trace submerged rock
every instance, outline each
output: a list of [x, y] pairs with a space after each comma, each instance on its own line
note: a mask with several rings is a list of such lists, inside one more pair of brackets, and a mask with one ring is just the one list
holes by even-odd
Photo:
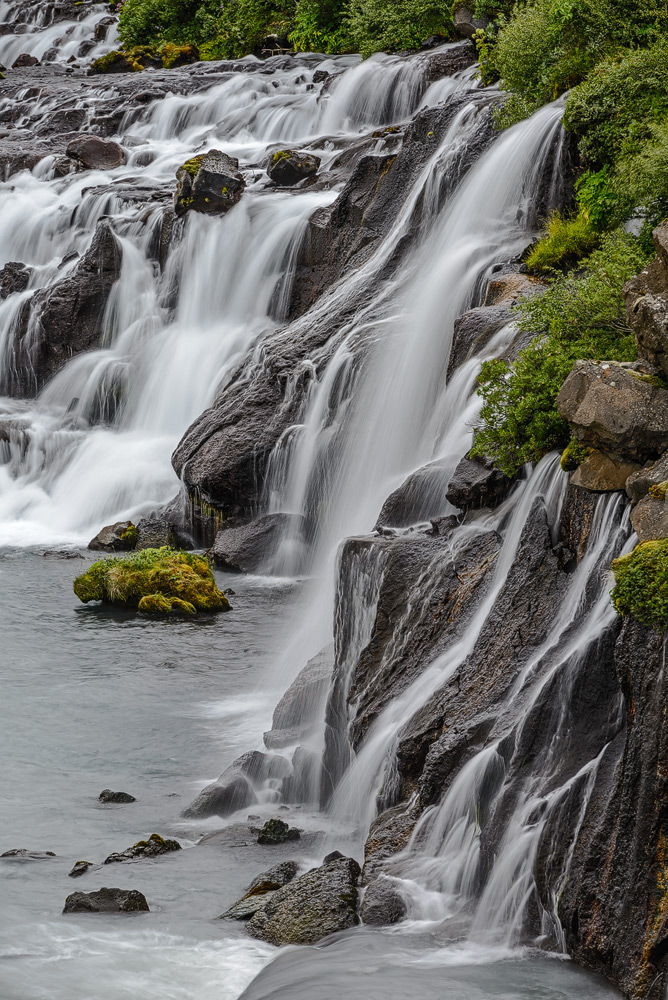
[[273, 945], [294, 944], [310, 945], [333, 933], [350, 928], [359, 923], [357, 910], [360, 867], [353, 858], [343, 858], [313, 870], [295, 879], [271, 895], [266, 905], [252, 916], [247, 926], [250, 934]]
[[174, 199], [174, 207], [177, 215], [183, 215], [188, 209], [208, 214], [221, 214], [226, 212], [239, 202], [245, 188], [245, 180], [239, 170], [238, 160], [218, 150], [212, 150], [206, 153], [195, 156], [182, 165], [177, 172], [177, 188]]
[[105, 803], [117, 803], [122, 804], [135, 802], [136, 798], [128, 793], [120, 791], [119, 792], [115, 792], [109, 789], [104, 789], [99, 796], [99, 801]]
[[269, 569], [274, 555], [282, 537], [288, 534], [300, 535], [304, 520], [301, 515], [276, 513], [263, 515], [246, 525], [234, 528], [225, 528], [218, 532], [211, 552], [215, 565], [223, 569], [246, 573], [260, 573]]
[[75, 863], [73, 867], [68, 874], [69, 877], [78, 877], [86, 873], [91, 866], [92, 868], [92, 863], [84, 860], [80, 860]]
[[137, 890], [128, 890], [117, 888], [103, 888], [95, 892], [76, 892], [69, 895], [66, 899], [63, 913], [80, 913], [89, 912], [93, 913], [132, 912], [149, 912], [149, 907], [145, 896]]
[[44, 860], [56, 857], [56, 853], [49, 851], [41, 851], [22, 848], [23, 849], [11, 849], [1, 854], [0, 857], [5, 859], [14, 858], [24, 860]]
[[294, 879], [299, 869], [297, 862], [293, 861], [284, 861], [258, 876], [250, 883], [244, 896], [222, 915], [222, 918], [242, 920], [248, 919], [260, 909], [264, 907], [273, 893]]
[[137, 541], [137, 529], [131, 521], [122, 521], [103, 528], [88, 544], [88, 548], [95, 551], [113, 552], [118, 551], [128, 551], [135, 548]]
[[147, 840], [138, 842], [121, 853], [112, 853], [104, 860], [104, 864], [114, 863], [135, 860], [148, 857], [152, 857], [181, 850], [181, 846], [176, 840], [166, 839], [153, 832]]
[[113, 169], [123, 164], [125, 160], [125, 155], [121, 146], [111, 140], [92, 134], [83, 134], [70, 141], [66, 148], [66, 155], [75, 160], [86, 169]]
[[321, 162], [320, 157], [309, 153], [299, 152], [290, 149], [277, 151], [272, 157], [266, 172], [271, 180], [281, 186], [292, 186], [306, 179], [315, 178]]
[[290, 828], [287, 823], [279, 819], [271, 819], [267, 820], [258, 834], [257, 843], [263, 845], [275, 845], [299, 839], [301, 835], [301, 831], [295, 828]]

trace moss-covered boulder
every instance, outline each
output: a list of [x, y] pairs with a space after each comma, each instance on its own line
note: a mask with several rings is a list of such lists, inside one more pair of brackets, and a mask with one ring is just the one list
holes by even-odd
[[113, 50], [94, 60], [89, 67], [89, 74], [105, 74], [139, 72], [148, 67], [157, 68], [163, 68], [162, 58], [158, 52], [147, 46], [138, 46], [128, 50]]
[[638, 544], [633, 552], [617, 559], [611, 564], [615, 577], [615, 585], [611, 596], [616, 612], [622, 616], [632, 616], [645, 626], [657, 630], [662, 631], [668, 627], [668, 537]]
[[239, 202], [245, 188], [245, 180], [239, 170], [238, 160], [218, 150], [210, 150], [209, 152], [192, 157], [177, 170], [177, 188], [175, 194], [174, 205], [177, 216], [191, 210], [207, 214], [223, 214]]
[[119, 863], [126, 861], [132, 861], [143, 858], [152, 857], [181, 850], [181, 846], [178, 841], [164, 838], [156, 833], [152, 833], [149, 838], [138, 842], [122, 852], [112, 853], [105, 859], [104, 864]]
[[218, 588], [207, 560], [204, 556], [174, 550], [166, 546], [158, 549], [145, 549], [126, 557], [109, 557], [95, 563], [74, 581], [74, 592], [82, 602], [99, 601], [136, 608], [144, 613], [165, 615], [174, 613], [194, 615], [199, 611], [227, 611], [230, 607], [228, 600]]
[[286, 149], [274, 153], [267, 168], [268, 175], [272, 181], [281, 186], [292, 186], [306, 179], [314, 179], [321, 162], [320, 158], [312, 154]]

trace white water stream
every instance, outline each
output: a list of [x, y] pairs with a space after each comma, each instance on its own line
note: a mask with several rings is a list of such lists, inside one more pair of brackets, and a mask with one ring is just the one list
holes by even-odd
[[[83, 546], [102, 525], [153, 509], [171, 499], [179, 488], [169, 457], [183, 433], [265, 335], [282, 325], [297, 248], [312, 212], [333, 202], [343, 183], [336, 171], [338, 155], [375, 128], [404, 121], [418, 110], [454, 98], [458, 101], [450, 126], [405, 198], [391, 232], [369, 258], [311, 309], [312, 323], [355, 303], [309, 392], [299, 422], [284, 435], [272, 458], [265, 499], [269, 510], [317, 514], [315, 542], [306, 560], [287, 537], [274, 568], [286, 577], [309, 572], [305, 594], [251, 685], [254, 697], [239, 682], [221, 711], [222, 725], [237, 725], [248, 748], [258, 743], [270, 705], [309, 659], [331, 642], [337, 554], [342, 538], [371, 530], [385, 498], [414, 470], [438, 460], [444, 485], [469, 445], [478, 405], [473, 389], [480, 362], [509, 348], [515, 333], [511, 324], [445, 382], [455, 318], [472, 304], [495, 263], [515, 259], [533, 236], [537, 206], [558, 167], [560, 106], [549, 106], [494, 141], [469, 170], [467, 156], [496, 94], [481, 92], [471, 70], [426, 86], [422, 57], [308, 58], [268, 75], [254, 59], [248, 72], [216, 76], [191, 95], [170, 93], [124, 121], [116, 138], [127, 151], [123, 167], [55, 177], [51, 159], [0, 184], [0, 265], [17, 260], [33, 268], [28, 289], [0, 301], [0, 377], [10, 371], [18, 310], [37, 288], [47, 288], [73, 269], [101, 220], [110, 218], [122, 253], [122, 270], [104, 315], [104, 346], [69, 361], [35, 399], [0, 398], [0, 548]], [[461, 771], [441, 804], [424, 815], [397, 875], [410, 902], [409, 923], [385, 937], [357, 938], [349, 945], [353, 963], [376, 962], [377, 984], [350, 982], [328, 949], [295, 960], [286, 975], [295, 996], [381, 995], [404, 996], [405, 985], [392, 987], [394, 951], [421, 970], [424, 997], [441, 996], [430, 970], [452, 968], [459, 997], [533, 997], [536, 983], [548, 982], [544, 997], [562, 997], [562, 972], [546, 971], [542, 962], [523, 980], [524, 953], [515, 949], [540, 826], [534, 820], [538, 802], [554, 802], [562, 792], [528, 786], [507, 830], [505, 849], [467, 929], [473, 942], [459, 951], [429, 936], [476, 897], [478, 871], [475, 800], [488, 771], [498, 769], [497, 747], [489, 746]], [[48, 930], [40, 961], [88, 963], [83, 980], [59, 973], [52, 988], [41, 970], [35, 987], [28, 976], [12, 978], [7, 1000], [87, 1000], [89, 984], [102, 975], [104, 997], [237, 998], [272, 950], [239, 936], [208, 941], [189, 954], [182, 925], [168, 925], [139, 937], [139, 948], [116, 930]], [[356, 759], [347, 754], [327, 817], [315, 812], [320, 769], [311, 766], [302, 787], [304, 827], [330, 830], [359, 855], [401, 728], [469, 655], [506, 579], [533, 502], [542, 495], [554, 525], [565, 481], [552, 456], [546, 458], [496, 512], [455, 530], [453, 546], [477, 531], [497, 528], [504, 538], [491, 587], [464, 634], [379, 715]], [[604, 630], [610, 614], [602, 568], [620, 542], [616, 505], [602, 504], [589, 553], [572, 578], [552, 634], [516, 684], [525, 719], [540, 688]], [[162, 272], [150, 255], [162, 211], [159, 193], [173, 189], [175, 169], [196, 151], [219, 147], [239, 159], [248, 184], [240, 204], [221, 219], [189, 214]], [[44, 23], [36, 4], [23, 32], [0, 37], [0, 62], [9, 63], [22, 51], [42, 57], [53, 46], [66, 61], [100, 18], [98, 7], [78, 22]], [[263, 170], [272, 145], [315, 145], [331, 185], [284, 192], [270, 187]], [[383, 567], [372, 560], [358, 571], [359, 607], [349, 668], [368, 640]], [[311, 706], [316, 730], [306, 751], [318, 765], [324, 741], [322, 699]], [[506, 993], [466, 972], [499, 961]], [[99, 400], [121, 386], [121, 402], [112, 421], [99, 422]], [[419, 235], [392, 279], [383, 274], [402, 239]], [[609, 991], [583, 976], [571, 994], [604, 998]], [[265, 993], [262, 977], [247, 995], [281, 997], [286, 982], [270, 980]], [[30, 117], [47, 120], [55, 104], [38, 93]], [[179, 966], [172, 993], [169, 975], [151, 979], [152, 962]], [[603, 578], [588, 617], [582, 622], [585, 589]], [[271, 816], [278, 795], [265, 787], [258, 810]], [[124, 196], [138, 186], [158, 194], [154, 204]], [[324, 90], [312, 80], [316, 69], [339, 74]], [[89, 89], [80, 99], [91, 117], [97, 96]], [[212, 823], [178, 828], [193, 839]], [[8, 21], [22, 8], [5, 4], [0, 10]], [[224, 752], [240, 751], [236, 732]], [[218, 827], [245, 821], [246, 811]], [[595, 760], [574, 781], [595, 772]], [[15, 942], [4, 958], [21, 954]], [[449, 512], [444, 499], [433, 515]], [[12, 105], [0, 95], [0, 111]]]

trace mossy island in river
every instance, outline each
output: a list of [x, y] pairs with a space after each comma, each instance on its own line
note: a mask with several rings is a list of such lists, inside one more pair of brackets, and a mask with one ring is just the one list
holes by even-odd
[[180, 614], [195, 615], [199, 611], [230, 611], [229, 601], [217, 586], [207, 559], [203, 556], [176, 550], [165, 546], [160, 548], [148, 548], [124, 557], [108, 557], [96, 562], [73, 582], [75, 595], [84, 603], [96, 601], [136, 608], [141, 612], [149, 614]]

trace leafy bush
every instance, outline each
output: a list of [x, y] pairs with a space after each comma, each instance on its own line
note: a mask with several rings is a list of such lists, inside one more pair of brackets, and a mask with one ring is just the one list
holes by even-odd
[[567, 99], [564, 117], [565, 127], [579, 136], [579, 149], [584, 162], [594, 169], [599, 169], [623, 153], [639, 152], [651, 134], [652, 123], [665, 118], [668, 113], [668, 40], [663, 38], [649, 48], [629, 51], [622, 56], [616, 55], [601, 62], [586, 81], [574, 89]]
[[145, 549], [126, 557], [109, 557], [93, 563], [87, 571], [75, 579], [73, 587], [75, 594], [82, 602], [101, 601], [133, 607], [149, 613], [164, 613], [175, 612], [195, 614], [197, 610], [217, 611], [230, 609], [228, 599], [219, 591], [206, 558], [164, 546], [158, 549]]
[[613, 605], [619, 616], [631, 615], [647, 627], [662, 631], [668, 626], [668, 538], [640, 543], [632, 552], [613, 561], [612, 566], [615, 576], [615, 585], [611, 594]]
[[587, 217], [581, 213], [566, 219], [556, 211], [547, 220], [542, 238], [530, 251], [526, 260], [529, 272], [539, 274], [548, 274], [558, 269], [571, 268], [599, 246], [600, 236]]
[[384, 0], [349, 0], [345, 23], [351, 47], [366, 57], [376, 51], [393, 51], [415, 48], [427, 37], [434, 34], [448, 35], [452, 25], [450, 4], [442, 0], [393, 0], [392, 4]]
[[625, 324], [622, 296], [623, 284], [645, 265], [646, 258], [636, 240], [620, 232], [604, 236], [600, 249], [593, 252], [579, 270], [558, 277], [544, 293], [523, 300], [516, 306], [520, 329], [538, 334], [512, 363], [497, 359], [483, 363], [478, 380], [482, 400], [481, 423], [471, 454], [490, 457], [506, 474], [512, 475], [526, 462], [536, 461], [553, 448], [565, 448], [570, 436], [569, 426], [556, 412], [555, 403], [560, 387], [577, 359], [630, 361], [635, 357], [634, 339]]

